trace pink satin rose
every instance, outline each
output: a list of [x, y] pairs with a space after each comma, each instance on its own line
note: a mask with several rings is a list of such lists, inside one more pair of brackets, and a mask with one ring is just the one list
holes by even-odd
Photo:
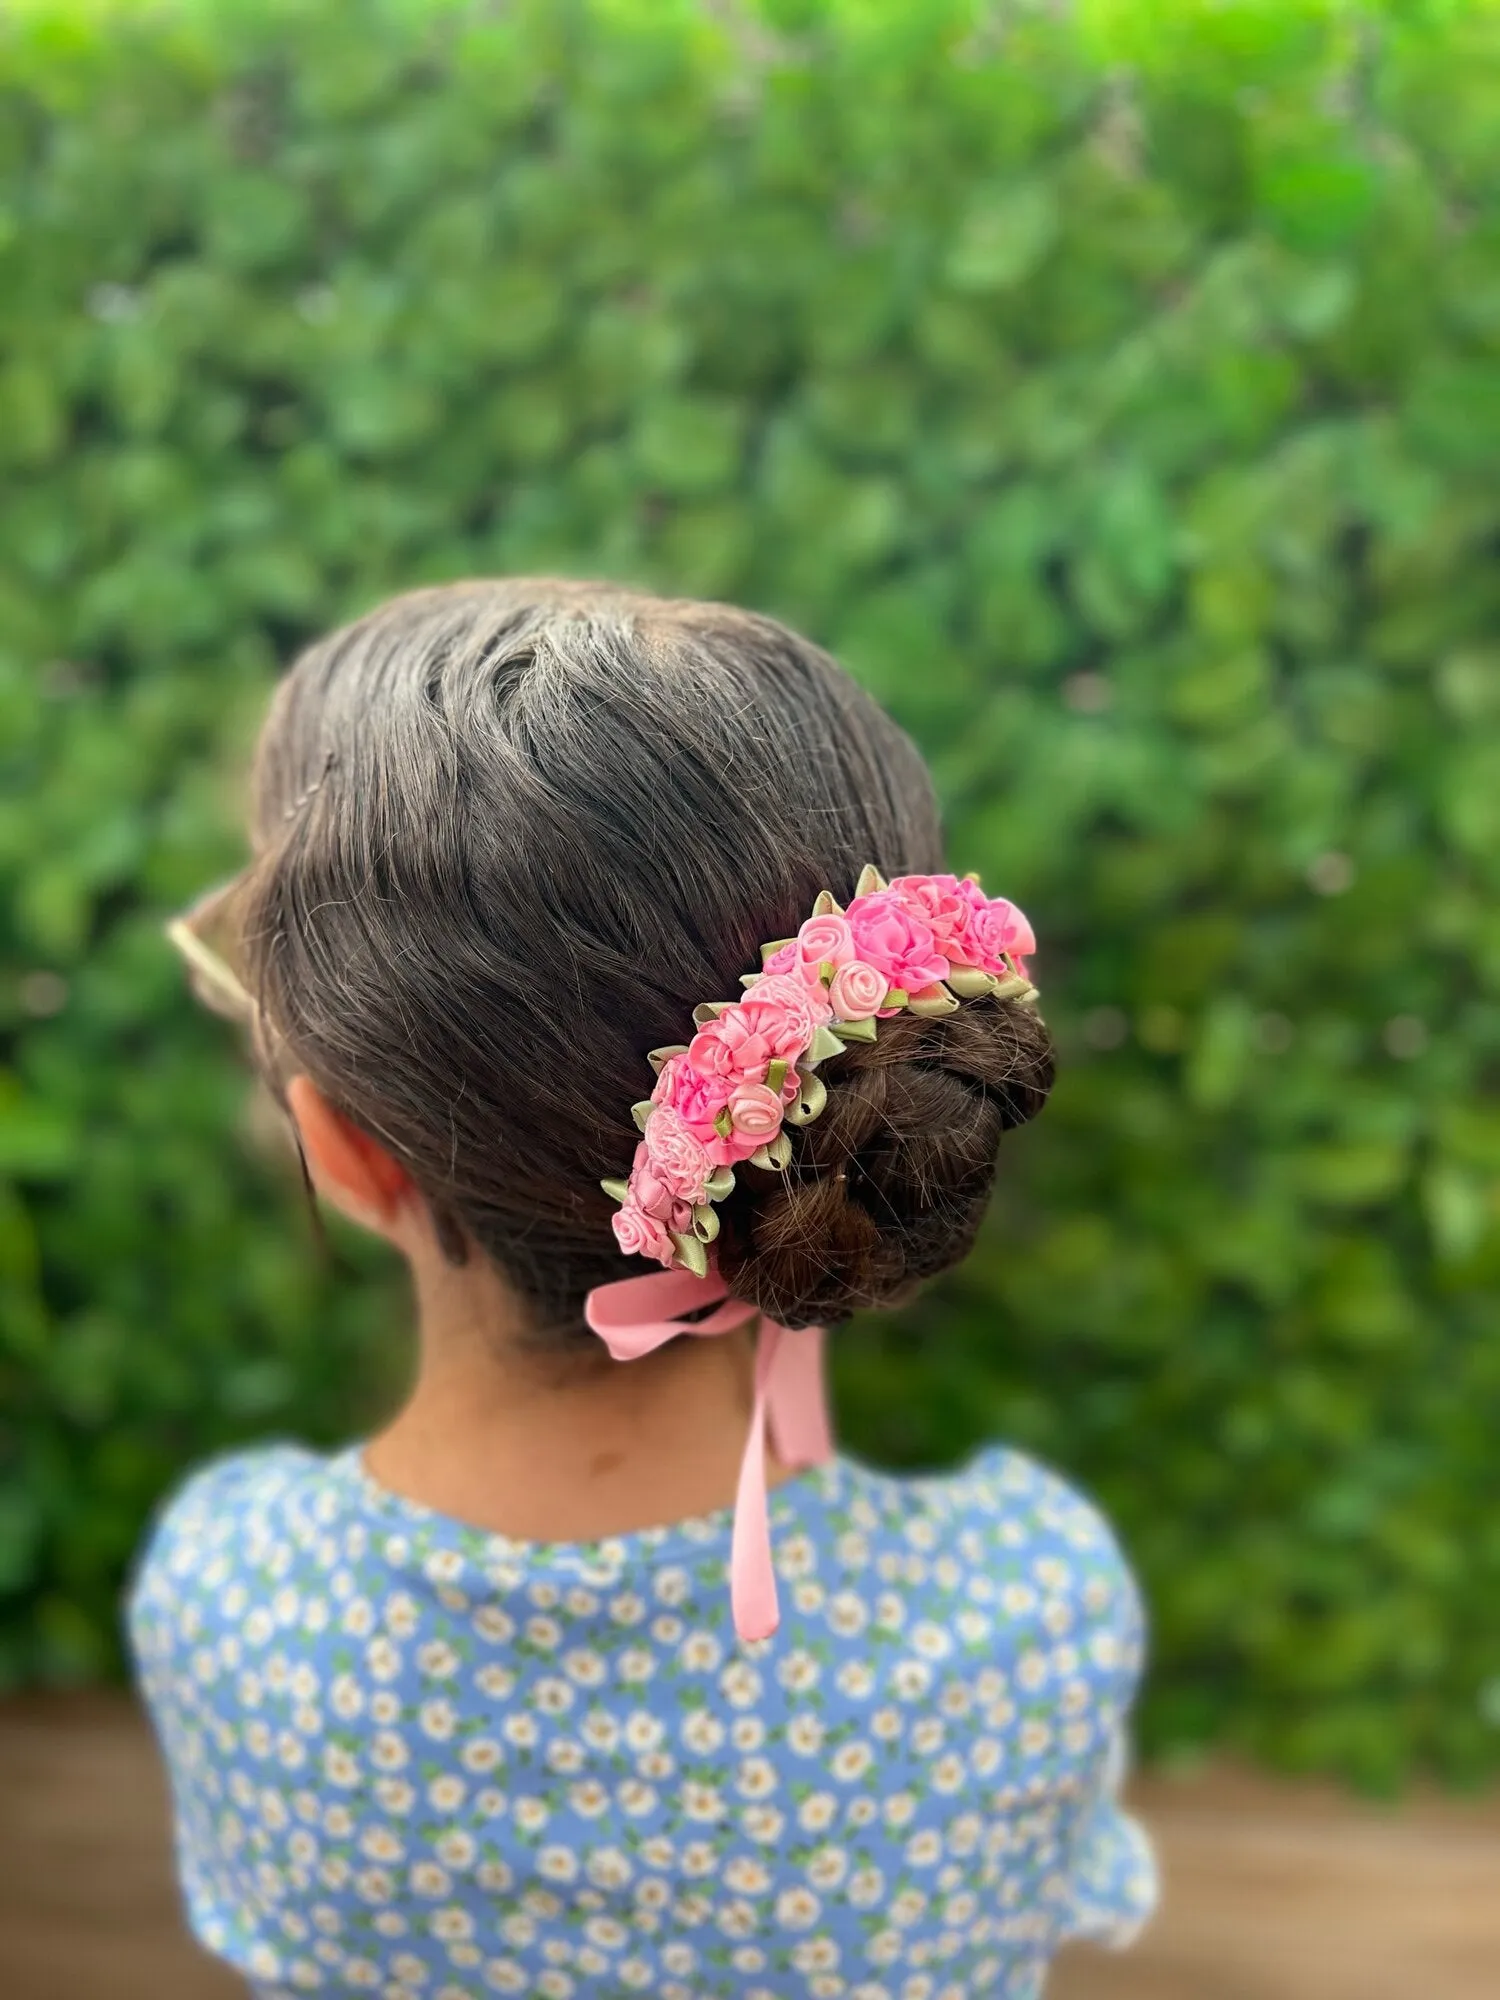
[[808, 985], [791, 975], [762, 975], [736, 1006], [772, 1046], [774, 1058], [794, 1062], [808, 1048], [818, 1027], [831, 1019], [831, 1009], [820, 983]]
[[[707, 1182], [715, 1167], [706, 1145], [670, 1105], [660, 1105], [646, 1123], [643, 1146], [650, 1169], [676, 1200], [690, 1208], [708, 1199]], [[641, 1205], [653, 1213], [659, 1213], [654, 1204], [643, 1199]]]
[[736, 1084], [745, 1081], [762, 1081], [774, 1053], [768, 1040], [736, 1004], [728, 1008], [696, 1034], [688, 1050], [687, 1061], [700, 1074], [725, 1086], [725, 1101]]
[[888, 986], [913, 993], [944, 979], [949, 965], [937, 946], [930, 926], [915, 912], [908, 900], [892, 888], [854, 899], [847, 913], [859, 958], [885, 978]]
[[735, 1135], [757, 1148], [776, 1138], [782, 1128], [783, 1116], [783, 1097], [764, 1084], [741, 1084], [731, 1096], [728, 1107]]
[[950, 964], [973, 963], [966, 956], [965, 947], [972, 911], [959, 880], [950, 873], [924, 876], [902, 876], [894, 879], [889, 887], [930, 930], [937, 948]]
[[801, 965], [812, 979], [819, 978], [822, 965], [830, 964], [836, 968], [852, 961], [856, 955], [852, 931], [846, 917], [830, 913], [812, 917], [801, 926], [796, 942], [798, 957]]
[[727, 1077], [704, 1074], [697, 1070], [686, 1055], [679, 1054], [666, 1059], [650, 1099], [654, 1104], [672, 1109], [701, 1142], [707, 1144], [713, 1132], [715, 1119], [728, 1100], [731, 1084]]
[[879, 1011], [888, 989], [888, 983], [884, 975], [863, 961], [856, 960], [838, 967], [829, 988], [829, 1000], [836, 1018], [843, 1021], [867, 1020]]
[[727, 1079], [733, 1084], [764, 1081], [769, 1063], [776, 1059], [794, 1063], [811, 1042], [817, 1026], [831, 1018], [831, 1010], [820, 986], [811, 986], [795, 974], [763, 975], [740, 1001], [727, 1008], [696, 1036], [688, 1051], [688, 1061], [704, 1075]]
[[1024, 975], [1025, 961], [1036, 949], [1035, 935], [1030, 924], [1018, 907], [1004, 898], [987, 898], [978, 883], [966, 880], [958, 885], [970, 912], [967, 945], [969, 955], [965, 961], [991, 973], [1002, 974], [1006, 972], [1005, 956], [1009, 956]]
[[856, 956], [853, 938], [846, 918], [832, 913], [811, 917], [801, 927], [796, 937], [765, 961], [762, 973], [774, 976], [797, 975], [809, 983], [819, 983], [823, 964], [842, 965]]
[[612, 1226], [616, 1239], [623, 1254], [645, 1256], [666, 1266], [671, 1264], [675, 1255], [675, 1246], [668, 1231], [658, 1219], [648, 1214], [632, 1201], [627, 1201], [612, 1216]]
[[677, 1182], [656, 1168], [643, 1140], [636, 1148], [628, 1183], [630, 1202], [664, 1226], [680, 1232], [691, 1227], [691, 1207], [681, 1196]]

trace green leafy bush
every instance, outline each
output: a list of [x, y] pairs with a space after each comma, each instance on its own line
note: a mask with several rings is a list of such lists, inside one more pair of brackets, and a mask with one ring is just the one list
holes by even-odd
[[355, 1250], [355, 1283], [317, 1264], [286, 1181], [246, 1137], [245, 1083], [222, 1031], [195, 1015], [159, 937], [162, 915], [235, 860], [239, 778], [267, 682], [298, 641], [402, 585], [469, 572], [563, 567], [766, 605], [832, 644], [928, 746], [949, 808], [955, 854], [1034, 912], [1066, 1072], [1047, 1120], [1016, 1143], [996, 1221], [972, 1266], [907, 1314], [840, 1343], [839, 1394], [851, 1443], [893, 1463], [936, 1463], [1001, 1432], [1073, 1469], [1108, 1501], [1149, 1584], [1157, 1637], [1145, 1740], [1160, 1753], [1217, 1741], [1382, 1784], [1421, 1764], [1469, 1779], [1500, 1764], [1500, 1337], [1500, 546], [1500, 17], [1488, 6], [1098, 4], [1089, 11], [938, 0], [517, 0], [517, 4], [170, 5], [102, 16], [36, 0], [0, 25], [0, 869], [0, 1170], [0, 1641], [10, 1678], [88, 1676], [114, 1660], [116, 1588], [148, 1505], [186, 1461], [269, 1427], [334, 1437], [389, 1395], [399, 1311], [384, 1267]]

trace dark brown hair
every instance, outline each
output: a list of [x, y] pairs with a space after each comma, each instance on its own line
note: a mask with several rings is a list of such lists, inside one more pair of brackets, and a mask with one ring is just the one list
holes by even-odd
[[[661, 599], [613, 586], [527, 580], [455, 584], [402, 596], [308, 649], [279, 687], [257, 754], [251, 864], [241, 904], [245, 966], [277, 1073], [306, 1072], [327, 1099], [399, 1159], [429, 1200], [450, 1256], [479, 1245], [528, 1300], [539, 1336], [571, 1340], [589, 1287], [648, 1268], [617, 1254], [600, 1177], [627, 1171], [636, 1139], [628, 1107], [650, 1090], [647, 1050], [682, 1040], [697, 1002], [735, 997], [763, 942], [793, 934], [823, 887], [845, 901], [866, 861], [890, 875], [939, 870], [942, 846], [930, 781], [914, 746], [828, 655], [772, 620], [719, 605]], [[1039, 1111], [1052, 1079], [1051, 1043], [1034, 1012], [984, 999], [938, 1021], [900, 1015], [826, 1068], [827, 1110], [793, 1137], [794, 1162], [784, 1175], [745, 1168], [721, 1210], [720, 1266], [736, 1291], [788, 1323], [831, 1322], [894, 1298], [964, 1255], [983, 1215], [1000, 1134]]]

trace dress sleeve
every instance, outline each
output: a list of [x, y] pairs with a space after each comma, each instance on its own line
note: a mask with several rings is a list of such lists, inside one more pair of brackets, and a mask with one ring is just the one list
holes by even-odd
[[1087, 1941], [1117, 1949], [1129, 1947], [1154, 1912], [1160, 1895], [1157, 1870], [1151, 1843], [1143, 1828], [1123, 1808], [1120, 1795], [1128, 1761], [1124, 1727], [1116, 1732], [1096, 1790], [1079, 1811], [1070, 1846], [1059, 1942]]
[[[209, 1670], [219, 1637], [234, 1632], [238, 1611], [225, 1626], [221, 1612], [224, 1591], [245, 1583], [239, 1560], [246, 1514], [277, 1479], [294, 1473], [308, 1458], [294, 1446], [272, 1446], [215, 1461], [195, 1474], [162, 1506], [138, 1560], [124, 1610], [137, 1684], [155, 1732], [169, 1779], [177, 1876], [188, 1928], [203, 1948], [252, 1980], [275, 1970], [275, 1959], [255, 1933], [250, 1866], [223, 1837], [236, 1809], [222, 1745], [226, 1716], [215, 1707], [213, 1693], [225, 1680]], [[255, 2000], [293, 2000], [279, 1988], [252, 1986]]]
[[[1147, 1832], [1123, 1809], [1122, 1796], [1129, 1758], [1130, 1720], [1146, 1653], [1146, 1611], [1140, 1591], [1113, 1530], [1092, 1502], [1049, 1469], [1009, 1452], [998, 1459], [1001, 1479], [1026, 1503], [1038, 1547], [1057, 1572], [1059, 1593], [1071, 1615], [1067, 1627], [1075, 1656], [1070, 1693], [1086, 1692], [1085, 1706], [1071, 1709], [1071, 1723], [1058, 1737], [1075, 1736], [1076, 1754], [1061, 1753], [1055, 1776], [1064, 1806], [1059, 1814], [1044, 1893], [1052, 1947], [1078, 1940], [1122, 1949], [1132, 1942], [1156, 1908], [1159, 1878]], [[1032, 1642], [1045, 1655], [1050, 1637], [1038, 1631]]]

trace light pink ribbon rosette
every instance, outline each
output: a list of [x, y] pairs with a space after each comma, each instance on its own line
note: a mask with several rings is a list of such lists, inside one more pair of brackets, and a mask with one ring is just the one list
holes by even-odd
[[752, 1414], [738, 1476], [731, 1546], [730, 1589], [735, 1629], [742, 1641], [771, 1637], [779, 1623], [779, 1605], [771, 1552], [765, 1458], [767, 1423], [781, 1463], [800, 1470], [825, 1463], [834, 1454], [823, 1374], [824, 1328], [789, 1329], [757, 1313], [754, 1307], [729, 1297], [727, 1284], [715, 1274], [703, 1277], [686, 1270], [666, 1270], [597, 1287], [586, 1299], [586, 1322], [605, 1342], [614, 1360], [634, 1360], [680, 1335], [713, 1336], [739, 1328], [758, 1317]]
[[628, 1177], [601, 1183], [620, 1205], [611, 1222], [621, 1250], [664, 1265], [664, 1272], [601, 1286], [587, 1298], [586, 1319], [617, 1360], [631, 1360], [680, 1335], [716, 1335], [758, 1318], [754, 1411], [740, 1470], [732, 1544], [731, 1591], [736, 1630], [745, 1640], [768, 1637], [779, 1622], [770, 1550], [765, 1475], [765, 1432], [769, 1420], [779, 1456], [790, 1467], [816, 1466], [832, 1454], [822, 1372], [823, 1328], [787, 1329], [730, 1297], [710, 1251], [720, 1231], [715, 1205], [733, 1193], [737, 1168], [786, 1173], [793, 1160], [792, 1131], [819, 1118], [828, 1098], [818, 1067], [853, 1044], [875, 1041], [879, 1022], [904, 1011], [936, 1020], [971, 1000], [1037, 1001], [1025, 963], [1036, 944], [1030, 925], [1014, 903], [986, 896], [974, 876], [904, 875], [888, 883], [873, 866], [865, 867], [846, 910], [825, 890], [795, 937], [763, 946], [761, 971], [743, 976], [741, 999], [699, 1005], [693, 1041], [651, 1051], [657, 1087], [632, 1110], [642, 1135]]

